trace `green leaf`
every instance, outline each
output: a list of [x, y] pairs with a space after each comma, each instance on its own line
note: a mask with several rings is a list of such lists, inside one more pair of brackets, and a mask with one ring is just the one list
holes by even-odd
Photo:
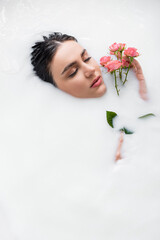
[[108, 111], [106, 111], [106, 118], [109, 125], [113, 128], [114, 128], [113, 123], [113, 119], [118, 115], [114, 112]]
[[119, 130], [123, 132], [126, 134], [133, 134], [134, 132], [129, 130], [124, 127], [121, 129]]
[[152, 113], [150, 113], [139, 117], [138, 119], [141, 119], [152, 116], [156, 116]]

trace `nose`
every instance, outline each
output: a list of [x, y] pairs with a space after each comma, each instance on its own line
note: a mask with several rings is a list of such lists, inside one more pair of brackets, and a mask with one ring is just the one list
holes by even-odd
[[89, 78], [90, 77], [94, 75], [95, 71], [95, 67], [91, 66], [87, 64], [85, 64], [84, 69], [84, 73], [85, 77]]

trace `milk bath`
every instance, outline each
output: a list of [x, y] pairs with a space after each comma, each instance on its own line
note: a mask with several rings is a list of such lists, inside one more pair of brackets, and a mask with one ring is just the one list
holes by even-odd
[[[81, 1], [63, 0], [57, 1], [45, 0], [1, 0], [0, 5], [0, 50], [1, 54], [0, 65], [0, 146], [0, 240], [26, 240], [30, 239], [49, 240], [53, 239], [60, 240], [115, 240], [119, 239], [136, 240], [149, 239], [159, 240], [160, 236], [159, 226], [160, 222], [160, 152], [159, 148], [160, 122], [160, 93], [159, 54], [157, 48], [160, 39], [160, 32], [158, 26], [160, 20], [159, 13], [160, 2], [156, 0], [150, 1], [102, 1]], [[104, 80], [107, 86], [107, 92], [103, 97], [95, 99], [79, 99], [72, 97], [48, 84], [43, 82], [33, 74], [30, 58], [31, 47], [35, 41], [41, 40], [43, 35], [47, 35], [55, 30], [75, 36], [79, 41], [97, 61], [108, 52], [108, 46], [115, 42], [124, 42], [129, 47], [136, 47], [141, 54], [138, 60], [142, 66], [148, 89], [149, 99], [146, 103], [139, 97], [138, 88], [138, 82], [133, 72], [129, 72], [128, 81], [125, 87], [121, 88], [120, 97], [116, 95], [113, 78], [103, 70]], [[123, 159], [115, 163], [114, 159], [119, 137], [118, 129], [124, 126], [132, 130], [134, 134], [125, 136], [122, 151]], [[106, 110], [114, 111], [119, 115], [115, 120], [115, 130], [106, 123]], [[141, 120], [137, 117], [149, 113], [153, 113], [157, 116]]]

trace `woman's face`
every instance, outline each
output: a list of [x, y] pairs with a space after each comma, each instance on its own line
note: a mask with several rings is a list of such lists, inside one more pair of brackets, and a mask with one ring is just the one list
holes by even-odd
[[85, 49], [76, 42], [71, 40], [66, 41], [59, 46], [56, 53], [51, 62], [50, 66], [50, 70], [53, 77], [56, 83], [58, 88], [67, 93], [79, 98], [90, 98], [99, 97], [103, 95], [106, 91], [106, 87], [103, 81], [102, 74], [99, 66], [95, 60], [88, 54], [86, 49]]

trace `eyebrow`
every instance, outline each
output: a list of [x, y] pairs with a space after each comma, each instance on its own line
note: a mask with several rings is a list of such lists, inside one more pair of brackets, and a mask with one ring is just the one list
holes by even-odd
[[[62, 72], [61, 75], [65, 73], [69, 68], [76, 64], [76, 61], [75, 61], [71, 63], [66, 66]], [[82, 54], [81, 52], [81, 57], [83, 57], [84, 53], [85, 55], [86, 49], [83, 49]]]

